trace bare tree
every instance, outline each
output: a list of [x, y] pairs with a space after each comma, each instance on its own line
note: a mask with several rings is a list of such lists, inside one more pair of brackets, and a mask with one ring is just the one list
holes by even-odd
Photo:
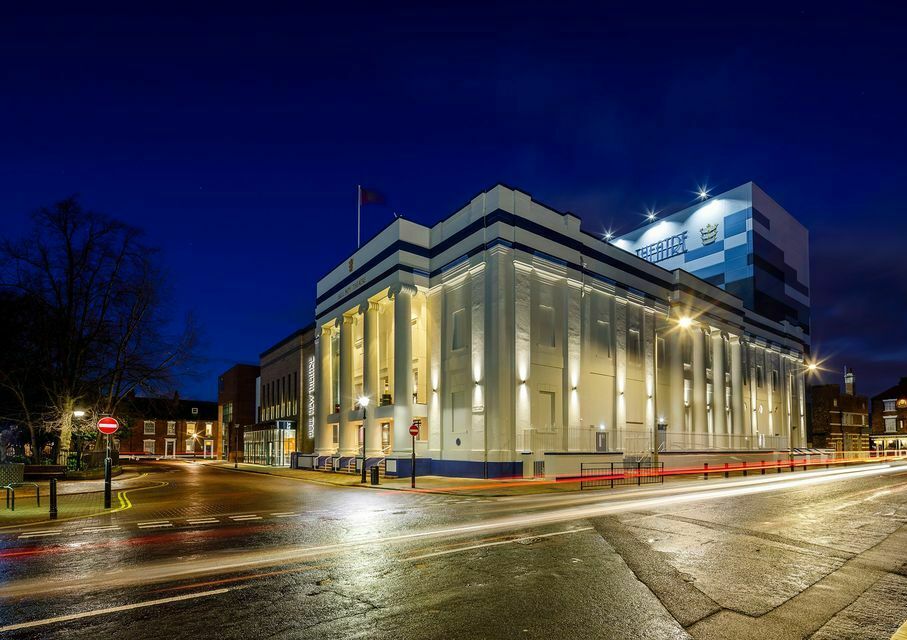
[[20, 420], [29, 427], [34, 451], [36, 430], [48, 428], [59, 436], [62, 449], [72, 446], [74, 410], [85, 411], [87, 419], [115, 413], [119, 402], [131, 392], [159, 392], [172, 386], [174, 373], [191, 359], [197, 335], [190, 316], [177, 331], [172, 331], [174, 324], [166, 314], [164, 281], [157, 264], [157, 251], [143, 242], [142, 233], [138, 229], [101, 214], [82, 208], [75, 196], [32, 214], [32, 230], [24, 239], [4, 241], [0, 247], [0, 290], [25, 312], [17, 345], [27, 357], [0, 357], [0, 384], [16, 402]]

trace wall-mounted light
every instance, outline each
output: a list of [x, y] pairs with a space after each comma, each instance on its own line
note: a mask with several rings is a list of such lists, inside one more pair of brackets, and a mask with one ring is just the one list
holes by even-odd
[[575, 385], [573, 386], [572, 387], [572, 391], [577, 391], [577, 386]]
[[686, 329], [690, 328], [692, 325], [692, 319], [688, 316], [683, 316], [678, 320], [678, 324], [681, 328]]
[[521, 380], [520, 383], [520, 385], [524, 385], [526, 384], [526, 380]]

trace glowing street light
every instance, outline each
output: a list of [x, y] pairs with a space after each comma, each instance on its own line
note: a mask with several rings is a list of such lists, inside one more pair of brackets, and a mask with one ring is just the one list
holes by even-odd
[[701, 186], [699, 187], [698, 188], [698, 197], [702, 200], [708, 199], [709, 193], [708, 194], [709, 189], [707, 187]]
[[806, 368], [809, 373], [813, 373], [817, 371], [818, 369], [818, 365], [814, 362], [809, 362], [806, 364]]
[[613, 238], [613, 233], [609, 230], [604, 234], [604, 238], [605, 240], [610, 242]]
[[689, 316], [681, 316], [678, 321], [678, 325], [683, 329], [687, 329], [691, 327], [693, 322]]
[[72, 412], [73, 417], [80, 418], [84, 417], [86, 415], [86, 411], [77, 409]]
[[362, 426], [362, 458], [361, 483], [366, 484], [366, 450], [367, 430], [366, 409], [370, 402], [370, 398], [365, 395], [359, 397], [357, 401], [363, 412], [362, 417], [363, 421]]

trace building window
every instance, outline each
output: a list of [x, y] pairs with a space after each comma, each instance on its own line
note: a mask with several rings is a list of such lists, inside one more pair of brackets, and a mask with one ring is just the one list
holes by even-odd
[[538, 416], [534, 421], [537, 430], [542, 431], [554, 431], [556, 428], [556, 393], [552, 391], [539, 391], [538, 396]]
[[538, 333], [539, 336], [538, 341], [539, 346], [552, 347], [556, 347], [555, 324], [555, 311], [553, 306], [541, 304], [538, 307], [539, 328]]
[[895, 433], [897, 430], [896, 417], [884, 417], [885, 431], [887, 433]]
[[471, 416], [470, 405], [467, 391], [463, 390], [461, 391], [455, 391], [451, 393], [451, 427], [453, 432], [466, 432], [468, 428], [468, 422]]
[[611, 356], [611, 326], [609, 321], [603, 320], [596, 320], [593, 325], [593, 342], [596, 356], [610, 358]]
[[143, 433], [146, 435], [155, 435], [156, 431], [155, 426], [155, 421], [144, 420], [144, 428]]
[[632, 328], [628, 330], [627, 337], [627, 355], [629, 362], [637, 364], [641, 361], [641, 345], [639, 329]]
[[194, 422], [187, 422], [186, 425], [186, 431], [187, 435], [192, 435], [196, 433], [196, 423]]
[[143, 440], [143, 452], [146, 454], [155, 455], [155, 440]]
[[692, 366], [692, 340], [690, 334], [683, 334], [681, 337], [682, 345], [682, 358], [684, 366]]
[[779, 372], [773, 368], [771, 371], [771, 387], [773, 391], [778, 390], [780, 381], [779, 378]]
[[196, 407], [192, 407], [191, 412], [192, 415], [197, 415], [198, 413], [198, 408]]
[[335, 445], [339, 444], [339, 424], [332, 424], [332, 443]]
[[195, 450], [195, 438], [187, 438], [186, 441], [185, 451], [188, 453], [193, 453]]
[[764, 383], [764, 373], [762, 365], [758, 364], [756, 366], [756, 378], [757, 388], [763, 387]]
[[883, 404], [884, 406], [883, 411], [887, 412], [891, 412], [895, 411], [896, 407], [896, 399], [889, 399], [887, 400], [883, 400]]
[[452, 313], [452, 336], [451, 349], [455, 351], [461, 349], [466, 348], [468, 344], [466, 321], [466, 309], [458, 309]]
[[207, 436], [211, 436], [212, 434], [212, 426], [213, 426], [211, 422], [206, 422], [205, 425], [205, 435]]
[[167, 424], [167, 435], [175, 435], [176, 423], [173, 421], [168, 421]]

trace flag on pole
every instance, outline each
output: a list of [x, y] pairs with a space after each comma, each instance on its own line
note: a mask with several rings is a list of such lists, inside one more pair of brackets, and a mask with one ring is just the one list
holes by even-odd
[[364, 188], [360, 185], [357, 185], [357, 250], [361, 245], [361, 206], [371, 204], [386, 204], [386, 199], [383, 194], [375, 190]]
[[375, 190], [360, 187], [360, 205], [377, 204], [386, 204], [386, 200], [385, 195]]

